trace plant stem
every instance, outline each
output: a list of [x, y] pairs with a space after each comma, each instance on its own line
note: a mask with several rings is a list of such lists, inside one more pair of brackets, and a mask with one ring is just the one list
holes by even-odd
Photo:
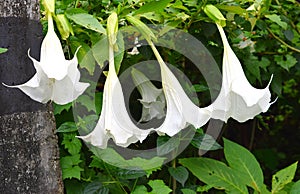
[[188, 23], [186, 27], [186, 29], [189, 29], [191, 25], [194, 21], [196, 16], [199, 15], [199, 14], [202, 10], [202, 8], [206, 3], [207, 0], [203, 1], [202, 1], [199, 7], [199, 8], [196, 13], [194, 13], [191, 17], [191, 18]]
[[291, 46], [285, 42], [277, 36], [270, 30], [272, 29], [267, 28], [270, 34], [277, 40], [281, 43], [286, 46], [290, 49], [296, 52], [300, 53], [300, 50], [292, 46]]
[[257, 120], [255, 117], [254, 119], [251, 132], [251, 136], [249, 146], [249, 150], [251, 151], [253, 147], [254, 140], [255, 136], [255, 132], [256, 128]]
[[76, 0], [74, 7], [75, 8], [79, 7], [78, 6], [79, 0]]
[[[176, 194], [176, 190], [177, 184], [176, 180], [173, 176], [172, 179], [172, 188], [173, 192], [171, 193]], [[176, 157], [172, 162], [172, 167], [175, 168], [176, 168]]]
[[105, 163], [104, 162], [104, 167], [106, 171], [110, 177], [114, 182], [118, 187], [119, 185], [119, 188], [123, 190], [125, 194], [127, 194], [127, 192], [124, 187], [123, 187], [118, 179], [114, 178], [110, 172], [110, 171]]
[[135, 188], [138, 180], [140, 178], [137, 178], [134, 183], [133, 188], [132, 186], [132, 190], [133, 192]]

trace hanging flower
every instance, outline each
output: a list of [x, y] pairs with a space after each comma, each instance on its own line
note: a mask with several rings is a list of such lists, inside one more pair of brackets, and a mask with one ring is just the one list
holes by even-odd
[[217, 27], [221, 35], [222, 41], [224, 46], [223, 63], [223, 70], [222, 85], [220, 93], [216, 100], [210, 106], [213, 110], [212, 114], [212, 118], [219, 119], [226, 122], [230, 117], [240, 122], [246, 121], [261, 113], [262, 112], [266, 112], [272, 103], [270, 103], [271, 99], [271, 96], [269, 88], [272, 78], [269, 83], [265, 89], [257, 89], [251, 86], [246, 77], [244, 73], [240, 62], [228, 43], [225, 33], [222, 27], [217, 23]]
[[77, 136], [87, 142], [89, 142], [93, 145], [100, 148], [105, 149], [107, 146], [107, 142], [111, 137], [117, 145], [123, 147], [128, 147], [131, 143], [135, 143], [138, 141], [142, 142], [148, 135], [152, 129], [144, 130], [138, 128], [131, 120], [126, 109], [122, 88], [116, 73], [114, 63], [113, 51], [113, 47], [110, 45], [109, 51], [109, 55], [110, 59], [109, 64], [109, 69], [108, 73], [104, 87], [103, 96], [103, 104], [100, 117], [98, 122], [95, 128], [92, 132], [85, 136]]
[[142, 99], [139, 99], [140, 103], [143, 105], [141, 118], [138, 122], [146, 122], [151, 120], [155, 118], [160, 119], [162, 119], [165, 115], [165, 105], [166, 107], [163, 91], [162, 89], [157, 89], [152, 83], [143, 73], [138, 70], [134, 68], [131, 70], [133, 80], [138, 90], [142, 97]]
[[110, 138], [114, 139], [115, 144], [122, 147], [128, 147], [131, 143], [135, 143], [138, 141], [142, 142], [148, 135], [152, 129], [144, 130], [138, 128], [131, 120], [126, 109], [122, 88], [116, 73], [114, 61], [114, 50], [116, 42], [116, 38], [117, 28], [118, 22], [116, 13], [114, 13], [109, 16], [108, 21], [108, 25], [107, 29], [109, 36], [109, 71], [105, 82], [103, 94], [103, 104], [99, 120], [96, 126], [92, 132], [87, 135], [83, 136], [77, 136], [80, 138], [87, 142], [88, 142], [97, 147], [104, 149], [107, 147], [107, 143]]
[[59, 39], [55, 33], [51, 13], [48, 13], [48, 31], [42, 43], [41, 50], [41, 55], [40, 62], [37, 61], [28, 54], [29, 58], [33, 61], [34, 66], [36, 70], [36, 74], [27, 82], [23, 84], [14, 86], [8, 86], [4, 84], [5, 86], [14, 88], [18, 88], [24, 92], [27, 95], [34, 100], [42, 103], [46, 103], [51, 100], [58, 104], [66, 104], [75, 100], [78, 96], [82, 94], [89, 85], [88, 83], [83, 83], [79, 82], [80, 77], [80, 73], [77, 68], [78, 62], [76, 56], [77, 50], [72, 60], [67, 60], [65, 59], [63, 50]]
[[198, 128], [206, 124], [210, 118], [211, 112], [209, 108], [200, 108], [195, 105], [189, 98], [184, 91], [179, 82], [174, 75], [167, 66], [161, 57], [159, 53], [154, 45], [151, 41], [148, 41], [157, 59], [161, 69], [161, 73], [163, 90], [165, 97], [167, 105], [167, 111], [165, 119], [163, 123], [156, 131], [159, 133], [166, 134], [170, 136], [174, 136], [176, 134], [182, 129], [186, 127], [191, 124], [196, 128]]

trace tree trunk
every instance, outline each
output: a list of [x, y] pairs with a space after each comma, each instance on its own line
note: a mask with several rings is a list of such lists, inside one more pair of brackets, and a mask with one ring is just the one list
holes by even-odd
[[[34, 193], [38, 194], [45, 193], [58, 194], [63, 192], [63, 186], [59, 161], [59, 155], [57, 137], [54, 132], [56, 127], [53, 113], [49, 106], [38, 103], [32, 100], [18, 89], [7, 88], [0, 84], [0, 185], [0, 194]], [[27, 54], [28, 48], [33, 57], [39, 59], [40, 44], [43, 37], [42, 32], [42, 28], [39, 22], [39, 0], [0, 0], [0, 47], [8, 48], [8, 52], [0, 55], [0, 83], [5, 83], [9, 85], [15, 85], [23, 83], [29, 80], [35, 73], [33, 65]]]

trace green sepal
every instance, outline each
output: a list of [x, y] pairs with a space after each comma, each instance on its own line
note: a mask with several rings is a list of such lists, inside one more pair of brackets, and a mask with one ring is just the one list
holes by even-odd
[[222, 26], [223, 27], [227, 26], [226, 25], [226, 18], [224, 18], [224, 17], [218, 8], [213, 5], [210, 4], [205, 6], [204, 11], [207, 15], [210, 18], [216, 23]]
[[55, 16], [54, 15], [54, 19], [56, 23], [58, 29], [63, 40], [65, 40], [69, 37], [70, 33], [73, 35], [74, 35], [73, 29], [68, 20], [64, 14], [59, 14]]

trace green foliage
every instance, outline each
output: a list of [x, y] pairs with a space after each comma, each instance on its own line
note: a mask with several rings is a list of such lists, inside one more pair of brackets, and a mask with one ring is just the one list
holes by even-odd
[[79, 168], [79, 163], [83, 162], [80, 159], [80, 154], [76, 154], [76, 155], [61, 157], [60, 162], [62, 170], [63, 175], [63, 179], [71, 178], [75, 178], [79, 180], [80, 180], [80, 172], [84, 170], [80, 166]]
[[8, 49], [4, 48], [0, 48], [0, 54], [7, 52]]
[[[89, 149], [77, 138], [78, 130], [88, 133], [94, 129], [101, 111], [102, 101], [103, 80], [91, 83], [92, 87], [74, 102], [66, 105], [54, 105], [54, 113], [56, 117], [60, 148], [61, 164], [66, 193], [74, 194], [79, 193], [152, 193], [163, 194], [173, 192], [186, 194], [223, 192], [232, 193], [271, 193], [288, 193], [295, 194], [300, 192], [300, 182], [292, 182], [296, 171], [297, 163], [277, 172], [270, 181], [271, 174], [283, 166], [298, 160], [300, 155], [294, 154], [292, 158], [287, 158], [283, 152], [288, 152], [289, 141], [284, 138], [285, 134], [296, 137], [295, 131], [299, 126], [300, 105], [299, 94], [300, 73], [299, 62], [300, 36], [299, 3], [293, 0], [285, 1], [272, 0], [256, 1], [247, 1], [243, 0], [227, 1], [208, 0], [202, 1], [192, 0], [160, 1], [140, 0], [112, 0], [55, 0], [55, 23], [63, 43], [66, 56], [70, 58], [80, 46], [77, 56], [81, 70], [93, 77], [96, 68], [104, 69], [108, 60], [107, 18], [114, 11], [118, 16], [118, 29], [132, 25], [140, 29], [141, 34], [134, 34], [142, 41], [141, 36], [147, 39], [156, 40], [157, 36], [162, 36], [173, 27], [184, 30], [198, 39], [205, 45], [219, 64], [222, 58], [223, 50], [221, 41], [213, 20], [222, 20], [230, 44], [241, 61], [245, 74], [253, 85], [262, 88], [267, 85], [272, 74], [274, 76], [271, 85], [273, 96], [279, 97], [269, 112], [256, 118], [259, 122], [248, 122], [265, 135], [259, 137], [256, 132], [254, 140], [254, 152], [260, 164], [251, 152], [234, 142], [224, 139], [224, 152], [226, 163], [205, 157], [196, 157], [200, 151], [209, 151], [207, 156], [214, 156], [222, 147], [213, 137], [198, 129], [185, 151], [178, 156], [181, 166], [176, 164], [178, 159], [172, 160], [172, 166], [163, 162], [167, 159], [159, 156], [175, 153], [185, 137], [171, 138], [164, 136], [156, 137], [145, 143], [132, 146], [136, 148], [150, 146], [157, 146], [158, 156], [148, 159], [137, 157], [126, 159], [114, 150]], [[191, 81], [203, 106], [209, 102], [210, 98], [208, 94], [212, 89], [207, 87], [203, 78], [191, 68], [192, 64], [180, 54], [161, 48], [160, 52], [163, 58], [168, 60], [187, 75]], [[116, 71], [121, 73], [126, 68], [143, 60], [153, 59], [151, 53], [144, 45], [138, 49], [143, 55], [130, 56], [123, 51], [126, 46], [121, 34], [117, 34], [115, 59]], [[73, 118], [72, 111], [75, 106], [81, 106], [87, 113], [81, 118]], [[146, 24], [165, 25], [161, 30], [148, 28]], [[232, 129], [230, 120], [223, 134], [228, 135]], [[207, 10], [207, 5], [212, 5], [221, 11]], [[264, 138], [273, 139], [269, 145]], [[0, 48], [0, 54], [8, 50]], [[294, 152], [298, 151], [297, 146], [293, 146]], [[245, 135], [242, 139], [251, 139]], [[280, 147], [287, 149], [280, 152]], [[239, 133], [246, 131], [241, 129]], [[96, 88], [96, 92], [91, 90]]]
[[247, 185], [251, 187], [255, 190], [259, 192], [262, 192], [264, 184], [263, 183], [263, 173], [259, 164], [255, 158], [247, 149], [226, 139], [224, 139], [224, 151], [225, 157], [230, 167], [236, 171], [238, 173], [242, 180], [244, 180]]
[[274, 175], [273, 174], [272, 181], [272, 193], [279, 193], [284, 187], [286, 185], [292, 181], [295, 175], [295, 174], [297, 167], [297, 162], [289, 166], [284, 169], [281, 170]]
[[[179, 164], [180, 163], [187, 168], [201, 181], [208, 185], [213, 187], [217, 189], [225, 190], [226, 193], [248, 193], [247, 186], [251, 187], [259, 193], [270, 193], [266, 188], [264, 184], [264, 179], [262, 171], [259, 164], [253, 155], [248, 150], [241, 146], [231, 141], [224, 139], [224, 154], [229, 166], [222, 162], [208, 158], [201, 157], [197, 158], [184, 158], [179, 160]], [[272, 183], [272, 193], [280, 193], [286, 190], [285, 186], [289, 183], [291, 183], [294, 178], [297, 167], [297, 162], [288, 167], [279, 171], [273, 176]], [[298, 190], [298, 185], [292, 187], [292, 189]]]
[[187, 180], [189, 176], [189, 174], [186, 168], [182, 166], [180, 166], [175, 168], [173, 167], [169, 167], [168, 170], [171, 176], [180, 183], [181, 183], [183, 187], [184, 185]]
[[131, 193], [134, 194], [162, 194], [167, 194], [171, 192], [172, 190], [167, 186], [165, 184], [162, 180], [152, 180], [148, 182], [148, 185], [153, 189], [149, 192], [147, 192], [147, 188], [144, 186], [139, 186]]
[[239, 178], [233, 169], [230, 168], [223, 163], [219, 161], [207, 158], [184, 158], [186, 159], [181, 159], [179, 162], [184, 166], [188, 168], [197, 178], [207, 184], [212, 186], [217, 189], [219, 188], [221, 189], [225, 189], [226, 193], [240, 193], [244, 194], [247, 193], [247, 189], [245, 184], [242, 183], [244, 182], [240, 182]]
[[106, 31], [103, 27], [98, 21], [98, 20], [91, 15], [87, 13], [85, 13], [82, 9], [78, 9], [74, 8], [75, 9], [70, 9], [66, 11], [66, 16], [71, 20], [77, 24], [82, 26], [88, 29], [93, 30], [97, 32], [105, 34], [106, 32]]

